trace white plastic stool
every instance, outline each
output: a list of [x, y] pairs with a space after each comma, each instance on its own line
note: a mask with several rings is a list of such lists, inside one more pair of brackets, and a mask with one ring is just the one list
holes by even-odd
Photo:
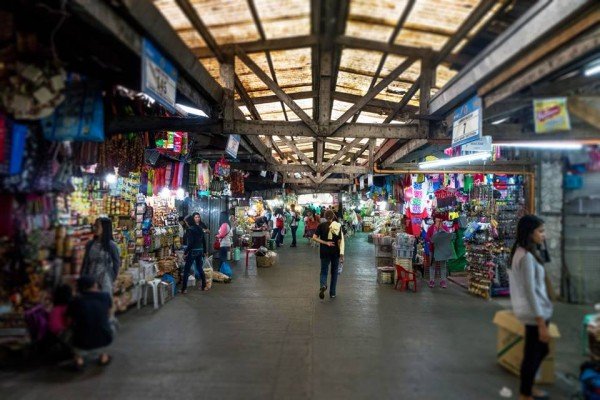
[[158, 290], [158, 286], [161, 282], [161, 280], [159, 279], [153, 279], [153, 280], [145, 282], [146, 289], [144, 292], [144, 305], [147, 305], [148, 290], [152, 289], [154, 306], [154, 309], [158, 309], [162, 302], [164, 305], [164, 300], [163, 302], [161, 298], [159, 298], [160, 294], [159, 295], [160, 291]]

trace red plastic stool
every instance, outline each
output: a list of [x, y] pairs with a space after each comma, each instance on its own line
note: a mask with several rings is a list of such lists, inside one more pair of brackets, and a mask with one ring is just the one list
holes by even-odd
[[413, 291], [417, 293], [417, 276], [415, 272], [406, 270], [406, 269], [399, 265], [395, 265], [396, 270], [398, 278], [395, 285], [396, 290], [409, 290], [409, 283], [413, 282]]

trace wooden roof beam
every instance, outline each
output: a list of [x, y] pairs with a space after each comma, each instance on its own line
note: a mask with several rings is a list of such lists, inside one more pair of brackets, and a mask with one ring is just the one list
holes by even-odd
[[568, 21], [572, 20], [586, 8], [595, 2], [591, 0], [573, 0], [566, 2], [537, 2], [531, 8], [481, 52], [430, 100], [430, 114], [437, 116], [442, 116], [474, 94], [477, 88], [492, 77], [497, 76], [501, 68], [511, 64], [515, 58], [535, 45], [541, 39], [548, 37], [551, 31], [563, 25]]
[[409, 58], [389, 73], [387, 77], [383, 79], [376, 85], [372, 88], [343, 114], [331, 125], [330, 130], [331, 133], [335, 132], [338, 128], [355, 114], [361, 110], [365, 105], [384, 89], [415, 62], [415, 58]]
[[[296, 36], [281, 38], [267, 39], [248, 42], [244, 42], [228, 44], [224, 44], [220, 46], [223, 52], [229, 54], [234, 54], [236, 46], [240, 47], [246, 53], [252, 53], [270, 51], [278, 51], [295, 49], [299, 48], [314, 47], [318, 45], [318, 36], [314, 34], [309, 35]], [[191, 48], [192, 52], [199, 58], [207, 58], [214, 57], [213, 52], [207, 47], [200, 48]]]
[[314, 133], [318, 133], [318, 126], [284, 91], [280, 88], [278, 84], [265, 73], [244, 51], [239, 48], [236, 49], [236, 54], [245, 65], [256, 75], [278, 96], [280, 100], [288, 106]]
[[398, 160], [402, 158], [412, 152], [426, 145], [429, 142], [425, 139], [412, 139], [407, 142], [398, 149], [387, 158], [382, 164], [383, 167], [388, 167]]

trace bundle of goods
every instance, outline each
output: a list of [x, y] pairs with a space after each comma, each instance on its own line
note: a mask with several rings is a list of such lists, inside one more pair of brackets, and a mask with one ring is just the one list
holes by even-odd
[[396, 239], [393, 244], [394, 252], [394, 258], [401, 259], [413, 259], [415, 236], [404, 233], [399, 233], [396, 235]]
[[257, 267], [272, 267], [276, 263], [277, 253], [270, 251], [264, 247], [260, 247], [256, 253], [256, 259]]
[[159, 273], [160, 275], [165, 274], [172, 274], [177, 268], [177, 258], [174, 256], [170, 256], [161, 259], [157, 262]]
[[230, 283], [232, 278], [220, 272], [216, 271], [212, 271], [212, 281], [217, 282], [226, 283]]
[[395, 268], [390, 266], [385, 266], [381, 267], [377, 267], [377, 283], [382, 284], [393, 284], [394, 282], [394, 274]]
[[158, 270], [157, 263], [156, 265], [156, 260], [152, 259], [139, 259], [140, 279], [144, 281], [150, 281], [154, 279]]
[[592, 321], [587, 325], [587, 331], [589, 343], [590, 355], [593, 360], [600, 360], [600, 315]]
[[393, 255], [393, 250], [392, 243], [393, 245], [393, 240], [391, 236], [385, 236], [378, 234], [373, 234], [373, 241], [375, 245], [375, 255], [377, 258], [382, 257], [391, 258]]

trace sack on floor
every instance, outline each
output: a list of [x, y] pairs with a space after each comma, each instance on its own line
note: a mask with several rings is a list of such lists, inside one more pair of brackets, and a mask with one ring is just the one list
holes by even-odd
[[229, 277], [231, 277], [233, 273], [231, 266], [227, 261], [223, 262], [220, 268], [220, 272], [228, 276]]
[[580, 381], [585, 399], [594, 400], [600, 400], [600, 361], [588, 361], [580, 367], [581, 372], [580, 377]]

